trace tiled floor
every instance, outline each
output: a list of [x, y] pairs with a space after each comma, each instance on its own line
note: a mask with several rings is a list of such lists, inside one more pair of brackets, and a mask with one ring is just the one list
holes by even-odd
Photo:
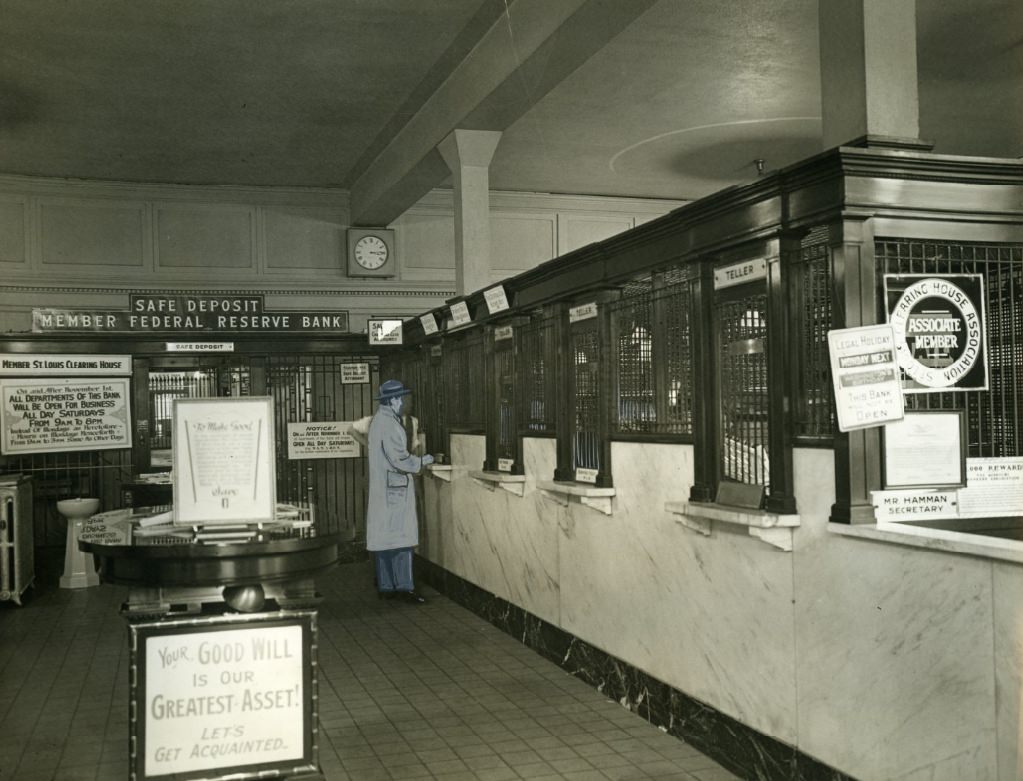
[[[426, 589], [429, 602], [421, 607], [375, 599], [368, 564], [345, 565], [318, 581], [325, 598], [320, 608], [320, 764], [328, 781], [387, 779], [677, 779], [719, 781], [737, 778], [685, 743], [658, 730], [458, 605]], [[126, 591], [113, 585], [74, 591], [56, 588], [59, 564], [41, 567], [40, 584], [21, 607], [0, 602], [0, 780], [127, 779], [127, 649], [125, 625], [118, 612]]]

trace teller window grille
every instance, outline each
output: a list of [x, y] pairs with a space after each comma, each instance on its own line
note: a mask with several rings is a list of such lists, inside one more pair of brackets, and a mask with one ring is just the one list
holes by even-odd
[[517, 394], [520, 408], [519, 418], [524, 436], [552, 436], [556, 434], [556, 418], [558, 378], [556, 373], [557, 367], [559, 320], [557, 312], [539, 309], [530, 314], [529, 321], [516, 330], [516, 375], [518, 382]]
[[590, 300], [568, 308], [563, 358], [568, 381], [565, 402], [565, 430], [559, 430], [557, 480], [572, 481], [602, 487], [612, 487], [610, 435], [610, 363], [612, 355], [609, 303], [618, 297], [618, 290], [599, 291]]
[[756, 292], [732, 297], [717, 304], [720, 417], [720, 436], [719, 443], [722, 475], [725, 480], [769, 488], [769, 421], [767, 369], [768, 351], [767, 334], [766, 293]]
[[488, 420], [486, 442], [486, 462], [483, 469], [494, 471], [501, 471], [519, 474], [523, 473], [518, 443], [519, 426], [516, 419], [519, 406], [516, 402], [517, 383], [516, 378], [517, 353], [516, 346], [516, 336], [519, 326], [509, 324], [486, 329], [490, 340], [487, 361]]
[[448, 433], [484, 433], [484, 397], [482, 389], [484, 385], [483, 332], [478, 328], [468, 332], [452, 336], [445, 340], [442, 361], [445, 394], [446, 418]]
[[836, 424], [827, 334], [833, 327], [832, 286], [833, 282], [831, 254], [829, 250], [830, 231], [825, 225], [810, 231], [788, 255], [789, 298], [793, 319], [793, 335], [797, 344], [792, 352], [794, 400], [792, 407], [792, 424], [794, 440], [803, 445], [831, 446]]
[[693, 398], [691, 313], [692, 309], [692, 272], [677, 267], [630, 283], [623, 290], [622, 297], [610, 305], [615, 356], [612, 367], [612, 386], [616, 399], [612, 429], [616, 439], [650, 437], [678, 441], [692, 441]]

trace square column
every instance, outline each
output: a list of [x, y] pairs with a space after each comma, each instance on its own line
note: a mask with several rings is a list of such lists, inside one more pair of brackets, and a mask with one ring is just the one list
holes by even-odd
[[891, 139], [888, 145], [898, 145], [898, 141], [919, 141], [919, 112], [916, 33], [916, 0], [818, 0], [823, 139], [823, 149], [846, 145], [879, 145], [871, 141]]
[[501, 137], [502, 132], [455, 129], [437, 147], [451, 171], [454, 189], [456, 269], [456, 293], [460, 296], [483, 288], [491, 284], [489, 198], [489, 165]]

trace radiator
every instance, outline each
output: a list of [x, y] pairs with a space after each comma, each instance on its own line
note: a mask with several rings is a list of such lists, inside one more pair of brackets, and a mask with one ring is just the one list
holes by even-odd
[[0, 475], [0, 600], [12, 600], [21, 606], [21, 595], [33, 582], [35, 575], [32, 507], [33, 507], [31, 476], [16, 475]]

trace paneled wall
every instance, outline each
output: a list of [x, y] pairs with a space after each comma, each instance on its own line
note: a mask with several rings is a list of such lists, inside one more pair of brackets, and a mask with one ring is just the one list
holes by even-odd
[[[348, 193], [341, 190], [181, 186], [67, 181], [0, 175], [0, 331], [29, 331], [32, 307], [117, 309], [127, 306], [126, 294], [135, 290], [235, 290], [265, 294], [267, 309], [348, 310], [352, 329], [359, 332], [372, 315], [414, 315], [434, 307], [454, 295], [455, 263], [452, 191], [432, 191], [395, 222], [399, 266], [393, 279], [360, 279], [346, 276], [346, 230], [349, 226]], [[583, 245], [597, 241], [670, 211], [682, 202], [508, 193], [491, 195], [492, 269], [495, 282]]]

